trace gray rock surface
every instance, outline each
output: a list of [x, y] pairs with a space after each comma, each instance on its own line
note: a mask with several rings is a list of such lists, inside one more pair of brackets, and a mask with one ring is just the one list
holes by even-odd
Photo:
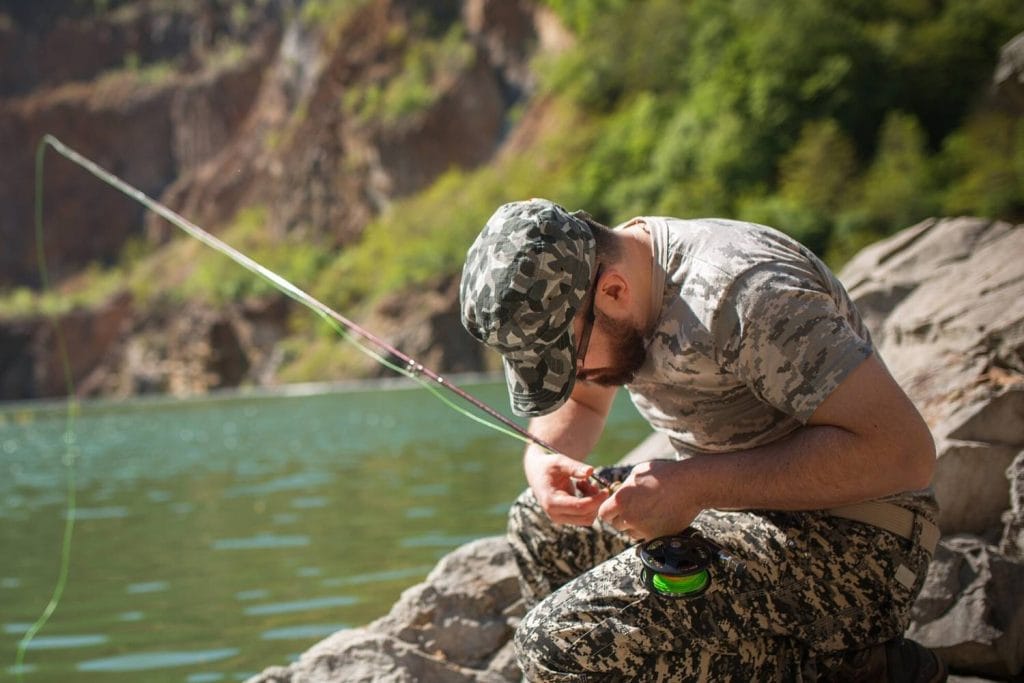
[[1024, 611], [1019, 597], [1024, 594], [1024, 574], [1021, 563], [1003, 554], [980, 538], [971, 536], [959, 536], [943, 539], [937, 550], [922, 593], [914, 607], [908, 636], [934, 649], [951, 668], [1005, 680], [1020, 673], [1024, 662]]
[[973, 218], [929, 220], [865, 249], [839, 274], [872, 330], [883, 358], [930, 424], [936, 440], [940, 463], [934, 485], [942, 509], [940, 525], [945, 533], [979, 533], [1001, 524], [1001, 516], [1009, 506], [1009, 484], [1004, 473], [1024, 444], [1024, 226]]
[[934, 488], [941, 507], [939, 522], [944, 536], [915, 609], [908, 635], [937, 650], [954, 671], [1006, 680], [1019, 676], [1024, 668], [1024, 537], [1024, 242], [1024, 226], [971, 218], [928, 220], [862, 251], [839, 275], [869, 323], [882, 357], [924, 415], [936, 439], [938, 459]]
[[463, 546], [444, 557], [422, 583], [406, 590], [387, 615], [362, 628], [338, 632], [316, 644], [290, 666], [270, 667], [247, 683], [299, 683], [358, 682], [409, 683], [420, 681], [443, 683], [496, 683], [521, 680], [511, 649], [511, 634], [523, 613], [518, 584], [518, 573], [508, 544], [502, 537], [479, 539]]

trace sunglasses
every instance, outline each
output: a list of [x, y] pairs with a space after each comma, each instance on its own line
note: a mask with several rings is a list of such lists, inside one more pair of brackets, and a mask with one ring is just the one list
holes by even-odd
[[600, 263], [596, 269], [592, 287], [589, 293], [589, 301], [584, 318], [584, 322], [576, 352], [576, 372], [578, 373], [582, 370], [587, 352], [592, 331], [596, 317], [596, 290], [597, 284], [601, 275], [602, 267]]

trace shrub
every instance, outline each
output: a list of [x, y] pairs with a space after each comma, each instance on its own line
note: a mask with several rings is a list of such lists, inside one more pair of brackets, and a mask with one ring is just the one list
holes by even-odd
[[1024, 119], [997, 112], [985, 112], [973, 116], [965, 127], [947, 138], [943, 152], [943, 160], [950, 185], [943, 202], [943, 211], [954, 214], [967, 213], [997, 218], [1024, 219]]

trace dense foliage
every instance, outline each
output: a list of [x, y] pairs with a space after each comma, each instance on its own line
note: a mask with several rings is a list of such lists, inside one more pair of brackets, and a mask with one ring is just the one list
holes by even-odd
[[751, 0], [648, 0], [644, 2], [548, 0], [580, 33], [579, 48], [546, 70], [546, 87], [605, 117], [606, 132], [584, 164], [581, 180], [585, 206], [612, 220], [636, 213], [683, 215], [719, 213], [771, 223], [794, 234], [839, 263], [868, 240], [890, 233], [928, 215], [962, 213], [1017, 219], [1024, 213], [1024, 122], [986, 106], [983, 98], [1001, 46], [1024, 28], [1024, 5], [1013, 0], [780, 0], [768, 3]]
[[638, 214], [730, 216], [770, 224], [798, 237], [837, 267], [864, 245], [932, 215], [972, 214], [1011, 220], [1024, 219], [1024, 120], [991, 106], [987, 92], [1001, 46], [1024, 28], [1024, 5], [1015, 0], [617, 0], [546, 0], [578, 37], [575, 49], [535, 65], [543, 85], [537, 96], [558, 102], [565, 126], [514, 161], [446, 177], [426, 193], [401, 204], [368, 228], [362, 243], [342, 254], [321, 279], [321, 292], [339, 306], [351, 305], [375, 292], [409, 286], [434, 274], [458, 272], [463, 251], [485, 218], [501, 201], [544, 195], [613, 223]]
[[[1001, 46], [1024, 29], [1024, 3], [1014, 0], [541, 0], [557, 13], [577, 38], [573, 48], [533, 64], [539, 85], [531, 101], [514, 109], [510, 118], [543, 108], [544, 131], [531, 147], [475, 170], [454, 169], [425, 191], [393, 205], [365, 229], [362, 240], [339, 253], [298, 234], [293, 239], [267, 224], [265, 208], [249, 207], [223, 235], [330, 305], [354, 316], [380, 296], [459, 273], [466, 248], [497, 204], [529, 196], [545, 196], [614, 224], [637, 214], [734, 217], [770, 224], [798, 237], [837, 267], [864, 245], [932, 215], [972, 214], [1016, 221], [1024, 220], [1024, 117], [996, 107], [988, 91]], [[405, 66], [393, 79], [350, 89], [339, 105], [348, 118], [394, 124], [432, 104], [438, 82], [473, 63], [473, 47], [453, 1], [430, 3], [429, 35], [400, 34]], [[181, 247], [155, 260], [127, 259], [120, 267], [137, 298], [150, 297], [155, 272], [173, 272], [172, 259], [185, 260], [187, 278], [161, 285], [161, 296], [225, 302], [267, 293], [267, 287], [219, 256]], [[302, 15], [305, 22], [336, 28], [367, 0], [309, 0]], [[319, 360], [297, 350], [289, 379], [322, 379], [325, 368], [341, 367], [328, 350]], [[119, 277], [94, 273], [60, 303], [96, 301], [115, 287]], [[9, 313], [39, 305], [41, 299], [21, 290], [0, 304]], [[307, 343], [308, 324], [295, 327]]]

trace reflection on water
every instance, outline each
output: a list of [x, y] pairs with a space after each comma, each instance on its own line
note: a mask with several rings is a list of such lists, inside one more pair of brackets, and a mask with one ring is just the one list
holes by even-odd
[[93, 634], [89, 635], [37, 636], [28, 644], [28, 650], [47, 650], [86, 647], [107, 643], [109, 639], [106, 635]]
[[148, 582], [145, 582], [129, 584], [126, 588], [126, 592], [131, 593], [147, 593], [158, 592], [166, 590], [169, 588], [169, 584], [165, 581], [152, 581]]
[[200, 651], [162, 652], [147, 652], [85, 661], [78, 664], [78, 670], [89, 672], [133, 672], [214, 662], [234, 656], [239, 650], [232, 648], [217, 649]]
[[306, 612], [333, 607], [346, 607], [358, 604], [359, 598], [351, 596], [326, 596], [324, 597], [287, 602], [256, 605], [244, 608], [244, 613], [248, 615], [261, 615], [280, 614], [294, 612]]
[[213, 550], [242, 550], [301, 547], [309, 545], [310, 537], [302, 535], [289, 535], [261, 534], [252, 537], [242, 538], [216, 539], [212, 544]]
[[[76, 508], [70, 579], [58, 610], [31, 646], [24, 675], [26, 681], [194, 682], [242, 679], [268, 666], [283, 664], [327, 634], [383, 616], [405, 588], [421, 580], [441, 556], [468, 540], [503, 532], [508, 507], [523, 485], [519, 443], [464, 419], [418, 389], [372, 389], [295, 396], [242, 396], [190, 401], [142, 400], [125, 404], [85, 403], [77, 421]], [[0, 669], [11, 673], [17, 643], [42, 611], [54, 587], [65, 514], [64, 417], [61, 405], [20, 405], [0, 410]], [[606, 463], [641, 441], [648, 431], [627, 401], [618, 403], [601, 446]], [[473, 393], [494, 406], [508, 405], [501, 382], [472, 386]]]
[[127, 508], [120, 506], [110, 506], [106, 507], [79, 507], [75, 509], [74, 514], [76, 520], [110, 519], [127, 517], [129, 513]]
[[403, 538], [399, 539], [399, 545], [404, 548], [428, 548], [432, 547], [450, 549], [471, 541], [479, 537], [475, 535], [459, 534], [445, 534], [433, 532], [412, 537]]
[[340, 623], [333, 623], [329, 624], [310, 624], [267, 630], [261, 634], [261, 640], [317, 640], [344, 629], [353, 627], [351, 625]]

